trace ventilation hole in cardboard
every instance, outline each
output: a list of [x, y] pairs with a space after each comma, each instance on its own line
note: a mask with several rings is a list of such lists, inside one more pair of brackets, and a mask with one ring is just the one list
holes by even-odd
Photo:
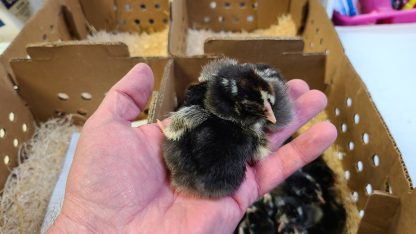
[[246, 3], [244, 2], [240, 2], [239, 6], [240, 4], [240, 8], [244, 8], [246, 5]]
[[335, 108], [335, 116], [339, 116], [340, 114], [340, 109], [339, 108]]
[[344, 173], [344, 176], [346, 180], [349, 180], [351, 175], [350, 171], [348, 170], [347, 169]]
[[358, 202], [359, 198], [359, 196], [358, 192], [354, 191], [351, 193], [351, 200], [354, 202]]
[[372, 160], [373, 166], [378, 167], [380, 164], [380, 157], [376, 154], [375, 153], [372, 157]]
[[54, 111], [54, 115], [57, 117], [61, 117], [65, 115], [65, 112], [63, 110], [57, 109]]
[[371, 184], [367, 184], [365, 188], [366, 192], [367, 195], [371, 195], [373, 191], [372, 186]]
[[19, 143], [18, 139], [14, 138], [16, 139], [13, 139], [13, 145], [16, 149], [18, 147]]
[[147, 115], [148, 115], [149, 111], [148, 107], [147, 109], [146, 109], [142, 112]]
[[359, 213], [359, 217], [362, 218], [363, 218], [365, 214], [364, 210], [360, 210]]
[[154, 24], [154, 19], [150, 19], [148, 20], [149, 24]]
[[146, 5], [144, 4], [140, 4], [140, 9], [143, 11], [147, 10], [146, 9]]
[[42, 40], [45, 41], [46, 41], [48, 37], [47, 38], [47, 34], [43, 34], [42, 36]]
[[258, 5], [257, 1], [256, 3], [255, 1], [252, 5], [253, 9], [257, 9]]
[[166, 24], [168, 23], [168, 19], [167, 18], [163, 18], [163, 23]]
[[353, 151], [355, 147], [355, 145], [351, 140], [348, 144], [348, 149], [351, 151]]
[[228, 9], [229, 8], [231, 7], [231, 3], [229, 2], [225, 2], [224, 4], [224, 8]]
[[368, 133], [364, 133], [362, 136], [362, 139], [364, 144], [368, 144], [369, 142], [369, 134]]
[[314, 19], [311, 19], [310, 23], [313, 25], [315, 23]]
[[14, 122], [15, 120], [15, 116], [14, 112], [10, 112], [9, 115], [9, 120], [10, 122]]
[[314, 43], [312, 42], [311, 41], [309, 45], [311, 49], [312, 48], [314, 47]]
[[217, 5], [218, 4], [214, 1], [210, 2], [209, 6], [211, 9], [215, 9]]
[[218, 22], [223, 23], [225, 19], [224, 20], [224, 16], [219, 16], [218, 18]]
[[234, 16], [232, 19], [233, 24], [234, 23], [238, 23], [239, 21], [239, 17]]
[[160, 5], [161, 4], [157, 3], [155, 5], [154, 3], [154, 8], [158, 10], [160, 9]]
[[353, 119], [354, 117], [354, 122], [355, 124], [359, 124], [360, 120], [360, 117], [358, 113], [354, 114], [354, 115]]
[[343, 160], [344, 156], [345, 155], [341, 152], [338, 152], [337, 155], [339, 160]]
[[315, 29], [315, 33], [317, 33], [318, 34], [320, 30], [321, 29], [317, 28]]
[[352, 105], [352, 99], [353, 98], [349, 97], [346, 99], [346, 103], [347, 107], [351, 107]]
[[3, 159], [4, 164], [7, 165], [10, 163], [10, 157], [7, 155], [5, 155]]
[[22, 126], [22, 130], [23, 132], [27, 132], [28, 128], [26, 123], [23, 123]]
[[84, 100], [91, 100], [92, 99], [92, 95], [88, 92], [82, 92], [81, 94], [81, 98]]
[[358, 161], [356, 165], [356, 169], [358, 172], [362, 172], [363, 170], [363, 162], [362, 161]]
[[6, 130], [3, 128], [1, 128], [0, 131], [0, 138], [3, 139], [6, 135]]
[[205, 18], [204, 16], [204, 23], [209, 23], [211, 21], [210, 17], [206, 16]]
[[346, 123], [342, 123], [341, 126], [341, 130], [343, 133], [347, 132], [347, 130], [348, 128]]
[[86, 111], [82, 109], [78, 109], [77, 112], [79, 114], [83, 116], [86, 116], [87, 115], [87, 111]]
[[131, 4], [127, 3], [125, 5], [125, 11], [128, 12], [132, 11], [132, 7]]
[[69, 99], [69, 95], [68, 95], [65, 93], [60, 92], [60, 93], [57, 94], [58, 99], [64, 101], [68, 100]]
[[323, 45], [324, 39], [322, 38], [320, 38], [319, 43], [321, 45]]
[[247, 15], [247, 22], [253, 22], [254, 20], [254, 16], [253, 15], [249, 15], [248, 17]]
[[136, 19], [134, 20], [135, 24], [139, 25], [140, 24], [140, 20], [138, 19]]
[[50, 31], [53, 31], [54, 27], [54, 25], [50, 25], [49, 27]]

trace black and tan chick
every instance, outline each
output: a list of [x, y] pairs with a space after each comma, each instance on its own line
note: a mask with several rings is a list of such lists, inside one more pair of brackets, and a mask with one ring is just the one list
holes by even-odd
[[253, 204], [247, 211], [236, 232], [241, 233], [265, 233], [264, 230], [274, 230], [267, 233], [298, 234], [318, 234], [322, 233], [341, 234], [345, 232], [346, 212], [340, 200], [340, 196], [335, 187], [335, 176], [323, 159], [320, 157], [296, 172], [280, 185]]
[[210, 63], [204, 67], [199, 79], [200, 83], [191, 86], [187, 91], [183, 106], [171, 115], [171, 123], [164, 131], [166, 138], [163, 148], [165, 161], [171, 177], [171, 181], [174, 187], [179, 190], [205, 197], [221, 197], [230, 195], [237, 190], [244, 179], [247, 163], [257, 161], [269, 154], [264, 128], [268, 122], [277, 123], [276, 117], [273, 106], [276, 102], [274, 87], [257, 73], [255, 67], [251, 64], [239, 64], [233, 59], [221, 59]]

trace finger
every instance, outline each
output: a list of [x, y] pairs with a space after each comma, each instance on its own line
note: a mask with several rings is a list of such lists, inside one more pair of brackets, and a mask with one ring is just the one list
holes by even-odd
[[278, 151], [274, 153], [268, 158], [260, 162], [255, 166], [256, 174], [256, 178], [258, 185], [260, 195], [261, 195], [271, 190], [293, 173], [316, 158], [335, 141], [337, 134], [335, 126], [329, 122], [322, 122], [313, 126], [304, 133], [289, 143], [281, 147]]
[[316, 90], [308, 91], [297, 99], [294, 103], [295, 114], [294, 121], [285, 128], [278, 132], [274, 133], [269, 136], [269, 143], [271, 151], [277, 150], [285, 140], [298, 130], [298, 129], [315, 116], [322, 111], [323, 111], [327, 104], [327, 99], [325, 95], [320, 91]]
[[305, 81], [298, 79], [293, 79], [287, 82], [290, 98], [291, 96], [292, 100], [295, 100], [301, 96], [308, 91], [309, 91], [309, 87], [307, 83]]
[[153, 89], [154, 80], [152, 71], [148, 65], [141, 63], [136, 65], [119, 81], [110, 89], [103, 101], [95, 113], [103, 117], [107, 115], [112, 118], [118, 118], [130, 121], [136, 118], [144, 108]]

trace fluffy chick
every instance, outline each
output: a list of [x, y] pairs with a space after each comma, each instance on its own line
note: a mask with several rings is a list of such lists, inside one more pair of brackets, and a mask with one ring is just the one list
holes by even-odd
[[320, 157], [314, 161], [295, 173], [270, 193], [266, 195], [249, 208], [239, 226], [239, 233], [263, 233], [263, 230], [270, 230], [274, 228], [274, 233], [282, 233], [287, 234], [294, 233], [299, 234], [303, 233], [311, 234], [326, 233], [339, 234], [344, 232], [346, 219], [346, 213], [339, 198], [340, 194], [337, 193], [335, 187], [335, 176], [323, 159]]
[[253, 66], [249, 64], [238, 64], [235, 60], [223, 59], [211, 63], [203, 68], [200, 79], [201, 83], [190, 87], [187, 92], [183, 107], [171, 115], [171, 124], [164, 131], [166, 138], [163, 148], [165, 162], [170, 172], [172, 184], [180, 190], [206, 197], [221, 197], [231, 195], [240, 185], [244, 179], [247, 162], [255, 162], [269, 154], [264, 128], [267, 121], [276, 122], [272, 106], [275, 102], [273, 86], [261, 77], [256, 72]]

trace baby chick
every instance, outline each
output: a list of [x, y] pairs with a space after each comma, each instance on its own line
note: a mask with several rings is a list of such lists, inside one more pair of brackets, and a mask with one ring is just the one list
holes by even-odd
[[231, 195], [241, 184], [245, 175], [246, 163], [257, 161], [269, 154], [264, 128], [267, 122], [277, 123], [273, 106], [276, 102], [276, 92], [273, 85], [260, 76], [252, 64], [239, 64], [233, 59], [222, 59], [210, 63], [204, 67], [199, 78], [200, 83], [191, 86], [186, 93], [183, 106], [171, 115], [171, 124], [163, 130], [166, 137], [163, 148], [165, 161], [171, 176], [171, 181], [176, 189], [206, 197], [221, 197]]
[[[282, 233], [286, 234], [297, 233], [295, 234], [331, 233], [336, 234], [344, 232], [346, 217], [346, 213], [337, 193], [335, 187], [335, 176], [323, 159], [320, 157], [296, 172], [280, 185], [270, 192], [248, 209], [238, 228], [239, 233], [263, 233], [263, 230], [270, 230], [274, 228], [274, 233]], [[256, 219], [251, 217], [257, 217]]]

